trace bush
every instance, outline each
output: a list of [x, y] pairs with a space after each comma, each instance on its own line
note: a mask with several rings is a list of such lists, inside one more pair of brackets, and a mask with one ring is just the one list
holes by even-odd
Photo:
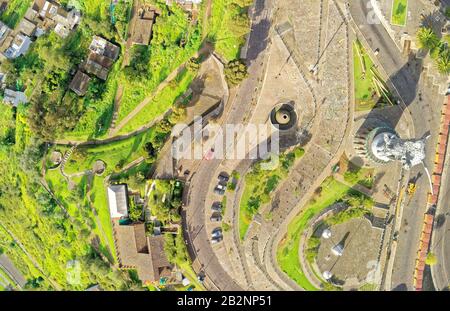
[[247, 67], [242, 60], [233, 60], [228, 63], [225, 67], [224, 74], [225, 72], [225, 77], [228, 83], [232, 86], [238, 85], [240, 83], [246, 78], [248, 77]]

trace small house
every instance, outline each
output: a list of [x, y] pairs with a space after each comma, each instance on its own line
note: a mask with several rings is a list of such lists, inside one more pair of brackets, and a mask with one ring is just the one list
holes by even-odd
[[108, 202], [110, 213], [111, 219], [118, 219], [128, 217], [128, 193], [127, 186], [123, 184], [117, 185], [110, 185], [107, 190]]
[[70, 89], [80, 96], [84, 96], [86, 93], [88, 89], [88, 85], [90, 80], [90, 77], [82, 72], [78, 70], [75, 75], [70, 84], [69, 85], [69, 89]]
[[132, 44], [143, 45], [149, 45], [151, 40], [152, 34], [152, 30], [156, 17], [156, 11], [148, 6], [142, 6], [138, 11], [134, 19], [134, 26], [131, 33], [131, 40]]

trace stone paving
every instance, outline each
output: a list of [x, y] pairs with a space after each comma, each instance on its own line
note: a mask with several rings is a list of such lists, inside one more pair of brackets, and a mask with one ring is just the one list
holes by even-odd
[[[255, 261], [263, 259], [266, 272], [263, 277], [268, 281], [277, 280], [282, 280], [281, 287], [287, 286], [297, 289], [286, 280], [286, 276], [277, 272], [272, 259], [272, 253], [277, 246], [273, 242], [274, 237], [281, 225], [285, 223], [290, 212], [298, 205], [300, 200], [306, 195], [340, 147], [348, 122], [349, 83], [348, 62], [348, 29], [334, 2], [328, 2], [328, 20], [325, 37], [330, 38], [323, 66], [324, 77], [319, 86], [311, 75], [306, 75], [321, 106], [318, 111], [323, 110], [323, 117], [317, 116], [317, 132], [313, 130], [313, 139], [306, 148], [306, 153], [280, 187], [273, 199], [271, 205], [261, 212], [271, 211], [271, 219], [267, 221], [263, 219], [261, 226], [252, 225], [244, 243], [248, 259]], [[304, 23], [308, 23], [309, 19], [297, 19], [293, 29], [309, 28]], [[304, 59], [314, 57], [309, 54], [305, 54], [299, 53]], [[256, 252], [253, 237], [257, 237], [258, 249]], [[313, 41], [311, 31], [308, 40], [301, 41]], [[288, 50], [295, 47], [287, 46]]]

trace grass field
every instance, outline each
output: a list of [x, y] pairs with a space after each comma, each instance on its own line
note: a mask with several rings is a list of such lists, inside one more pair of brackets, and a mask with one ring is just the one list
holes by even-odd
[[312, 218], [318, 213], [342, 198], [352, 189], [330, 177], [322, 183], [322, 193], [312, 202], [305, 206], [302, 212], [297, 215], [289, 224], [287, 234], [278, 247], [277, 254], [277, 260], [280, 267], [284, 272], [300, 286], [306, 290], [313, 291], [318, 290], [308, 280], [301, 268], [298, 255], [300, 238], [303, 232], [307, 229], [307, 225]]
[[391, 18], [391, 23], [394, 25], [400, 26], [404, 26], [406, 25], [407, 13], [408, 4], [408, 0], [394, 0], [393, 2]]
[[[378, 90], [375, 86], [375, 80], [378, 80], [385, 88], [386, 86], [385, 82], [381, 80], [380, 76], [374, 65], [374, 63], [359, 41], [355, 41], [353, 45], [354, 80], [355, 107], [356, 111], [372, 110], [380, 101], [380, 95]], [[386, 101], [383, 97], [381, 100]]]
[[[211, 13], [211, 17], [208, 26], [208, 36], [211, 41], [215, 43], [216, 51], [228, 61], [239, 58], [240, 53], [240, 49], [245, 42], [245, 36], [249, 31], [249, 27], [250, 25], [246, 13], [246, 8], [242, 8], [238, 5], [234, 5], [239, 1], [231, 0], [216, 0], [212, 2]], [[242, 1], [246, 3], [251, 1]]]

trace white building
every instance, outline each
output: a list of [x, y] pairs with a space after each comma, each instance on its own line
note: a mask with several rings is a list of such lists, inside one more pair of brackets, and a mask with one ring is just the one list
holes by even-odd
[[30, 38], [28, 36], [21, 34], [17, 34], [11, 44], [6, 50], [4, 54], [6, 58], [13, 59], [25, 54], [28, 50], [32, 42]]
[[112, 219], [116, 219], [124, 217], [128, 217], [128, 208], [127, 189], [126, 185], [122, 184], [118, 185], [110, 185], [107, 190], [108, 202], [111, 218]]

